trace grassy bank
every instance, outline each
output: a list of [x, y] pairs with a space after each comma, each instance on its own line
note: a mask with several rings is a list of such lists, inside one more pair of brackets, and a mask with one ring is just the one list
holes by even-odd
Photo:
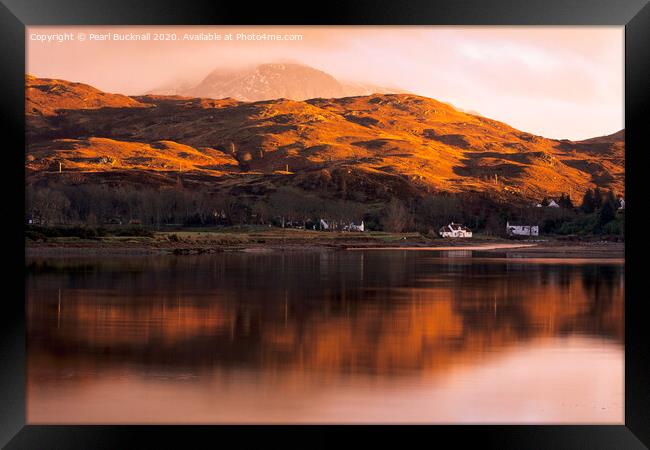
[[593, 254], [599, 257], [623, 257], [624, 243], [593, 239], [557, 237], [541, 237], [534, 239], [511, 240], [493, 236], [477, 234], [471, 239], [444, 239], [414, 232], [406, 233], [394, 233], [374, 231], [361, 233], [347, 232], [325, 232], [309, 230], [273, 228], [258, 226], [220, 228], [182, 228], [166, 231], [155, 231], [138, 228], [106, 228], [96, 229], [84, 227], [54, 228], [30, 227], [26, 233], [26, 247], [28, 255], [70, 254], [154, 254], [158, 253], [183, 254], [211, 253], [229, 251], [291, 251], [314, 250], [343, 250], [353, 248], [448, 248], [478, 247], [485, 248], [486, 254], [503, 252], [505, 247], [523, 247], [516, 252], [510, 249], [507, 256], [567, 256], [588, 257]]
[[318, 247], [329, 248], [345, 248], [351, 246], [382, 245], [425, 245], [433, 240], [418, 233], [397, 233], [375, 232], [358, 233], [342, 232], [324, 232], [309, 230], [273, 228], [256, 226], [246, 227], [212, 228], [185, 228], [166, 231], [126, 232], [120, 229], [105, 229], [99, 230], [69, 229], [65, 231], [28, 230], [26, 244], [28, 248], [56, 247], [69, 248], [147, 248], [155, 251], [186, 252], [210, 252], [256, 248], [294, 249]]

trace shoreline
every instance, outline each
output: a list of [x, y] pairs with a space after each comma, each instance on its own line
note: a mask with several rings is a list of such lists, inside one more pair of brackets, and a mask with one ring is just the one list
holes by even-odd
[[349, 251], [368, 250], [393, 250], [397, 249], [401, 250], [418, 251], [478, 251], [501, 250], [520, 248], [527, 248], [536, 246], [538, 244], [520, 244], [494, 243], [496, 244], [472, 245], [464, 245], [456, 246], [452, 245], [434, 246], [398, 246], [376, 247], [350, 247], [345, 249]]
[[441, 252], [448, 251], [473, 251], [475, 256], [510, 258], [569, 258], [624, 259], [625, 247], [624, 242], [596, 241], [571, 241], [551, 237], [544, 239], [514, 241], [500, 238], [482, 237], [452, 241], [445, 239], [429, 239], [417, 233], [370, 233], [366, 234], [295, 232], [274, 231], [261, 232], [210, 232], [190, 231], [171, 233], [158, 233], [153, 237], [111, 237], [96, 239], [56, 238], [45, 241], [26, 241], [25, 258], [91, 256], [137, 256], [210, 254], [228, 252], [262, 253], [277, 252], [332, 251], [388, 251], [392, 250]]

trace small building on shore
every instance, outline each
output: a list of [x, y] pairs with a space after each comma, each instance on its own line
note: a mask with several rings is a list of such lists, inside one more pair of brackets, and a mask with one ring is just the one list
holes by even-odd
[[359, 225], [352, 223], [351, 223], [347, 226], [344, 227], [344, 231], [348, 231], [363, 232], [365, 231], [365, 226], [363, 220]]
[[333, 220], [329, 222], [323, 219], [319, 219], [318, 224], [314, 224], [312, 229], [316, 230], [317, 229], [321, 231], [342, 231], [365, 232], [365, 225], [363, 220], [358, 224], [351, 222], [348, 223], [343, 221], [339, 221]]
[[560, 206], [555, 200], [551, 199], [550, 201], [546, 201], [546, 200], [543, 201], [538, 203], [534, 203], [534, 206], [540, 208], [545, 207], [556, 208], [560, 208]]
[[539, 236], [539, 226], [535, 225], [516, 224], [512, 224], [509, 222], [507, 222], [506, 227], [506, 232], [508, 236]]
[[444, 238], [472, 238], [472, 231], [466, 227], [460, 224], [452, 223], [448, 225], [442, 227], [439, 231], [440, 236]]

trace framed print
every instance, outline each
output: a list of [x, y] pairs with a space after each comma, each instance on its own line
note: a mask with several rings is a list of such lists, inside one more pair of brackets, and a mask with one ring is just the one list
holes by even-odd
[[646, 448], [650, 442], [650, 395], [642, 268], [645, 130], [648, 119], [650, 8], [645, 1], [519, 4], [508, 2], [330, 2], [309, 13], [304, 5], [97, 1], [2, 1], [2, 109], [8, 213], [8, 292], [3, 315], [3, 444], [8, 448], [106, 448], [178, 446], [209, 447], [227, 438], [242, 442], [296, 439], [329, 447], [352, 435], [383, 442], [447, 438], [459, 444], [504, 448]]

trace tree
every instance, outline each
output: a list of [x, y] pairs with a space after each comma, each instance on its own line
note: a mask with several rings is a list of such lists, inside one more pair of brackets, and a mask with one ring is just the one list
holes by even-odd
[[598, 224], [601, 229], [610, 222], [615, 219], [615, 211], [609, 202], [604, 202], [598, 214]]
[[398, 233], [403, 231], [410, 225], [411, 219], [410, 215], [402, 203], [394, 197], [385, 209], [383, 218], [382, 219], [382, 224], [385, 231], [395, 232]]
[[602, 192], [599, 187], [595, 187], [593, 195], [594, 201], [594, 209], [596, 210], [600, 209], [603, 203], [603, 196]]
[[66, 215], [70, 206], [70, 201], [62, 192], [48, 188], [28, 191], [28, 207], [32, 216], [40, 218], [44, 224], [51, 224], [64, 223]]
[[253, 159], [252, 154], [248, 151], [240, 151], [236, 153], [236, 158], [239, 164], [240, 170], [240, 171], [245, 172], [250, 171], [250, 164]]
[[485, 223], [485, 229], [488, 234], [493, 235], [499, 235], [504, 233], [505, 227], [505, 223], [503, 223], [497, 212], [491, 212], [487, 217]]
[[269, 206], [273, 215], [281, 218], [282, 227], [284, 228], [287, 222], [292, 222], [298, 216], [296, 199], [299, 197], [298, 191], [294, 188], [286, 186], [283, 186], [277, 189], [278, 190], [269, 196]]
[[611, 208], [615, 211], [617, 210], [619, 205], [620, 205], [620, 201], [618, 201], [613, 191], [610, 188], [607, 193], [605, 197], [605, 202], [610, 204]]
[[269, 208], [267, 204], [262, 201], [258, 201], [253, 204], [251, 213], [255, 216], [257, 220], [260, 224], [265, 225], [268, 220], [269, 214]]
[[580, 207], [580, 208], [584, 213], [589, 214], [594, 213], [595, 209], [594, 195], [591, 189], [587, 189], [583, 197], [582, 203]]
[[433, 226], [438, 227], [442, 224], [446, 224], [459, 218], [466, 209], [467, 203], [457, 196], [447, 195], [431, 195], [424, 198], [417, 206], [416, 210], [417, 216], [426, 228]]
[[562, 193], [562, 194], [558, 202], [558, 203], [561, 208], [567, 209], [571, 209], [575, 208], [569, 196], [564, 193]]
[[327, 190], [327, 187], [331, 184], [332, 180], [332, 176], [329, 170], [325, 169], [323, 169], [318, 172], [318, 182], [321, 188], [322, 189]]

